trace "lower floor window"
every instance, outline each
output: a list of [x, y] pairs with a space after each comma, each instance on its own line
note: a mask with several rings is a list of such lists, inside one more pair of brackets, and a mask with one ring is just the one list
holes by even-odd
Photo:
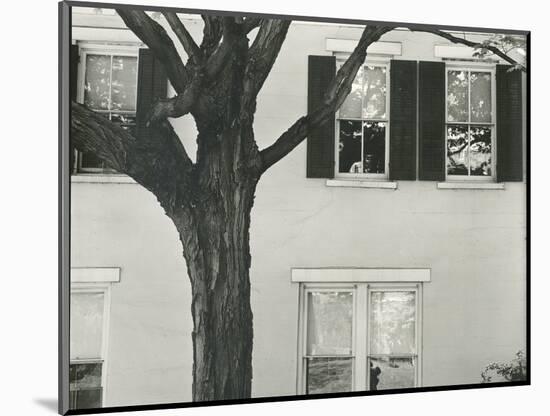
[[418, 350], [420, 331], [419, 305], [420, 301], [420, 286], [416, 284], [363, 284], [350, 285], [310, 284], [304, 285], [302, 289], [301, 328], [299, 375], [302, 393], [309, 394], [407, 388], [419, 386], [419, 358]]

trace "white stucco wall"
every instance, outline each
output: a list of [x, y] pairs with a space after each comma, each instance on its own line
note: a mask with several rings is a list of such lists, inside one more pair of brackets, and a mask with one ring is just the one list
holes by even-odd
[[[525, 183], [505, 183], [505, 190], [440, 190], [435, 182], [399, 181], [397, 190], [343, 188], [328, 188], [323, 179], [306, 179], [306, 146], [304, 142], [260, 179], [251, 224], [252, 284], [252, 307], [254, 315], [253, 396], [296, 395], [298, 300], [298, 285], [290, 282], [291, 267], [424, 267], [432, 269], [432, 280], [423, 286], [423, 386], [480, 382], [480, 372], [489, 361], [508, 360], [525, 344]], [[176, 231], [152, 194], [135, 184], [73, 183], [71, 193], [72, 234], [71, 249], [72, 267], [121, 267], [121, 281], [112, 285], [105, 406], [191, 401], [192, 346], [191, 341], [190, 286]], [[277, 61], [259, 97], [255, 131], [260, 149], [270, 144], [297, 118], [306, 112], [307, 55], [331, 54], [325, 50], [325, 38], [357, 39], [361, 31], [350, 27], [293, 24]], [[402, 42], [402, 55], [397, 59], [434, 60], [433, 45], [446, 43], [431, 35], [399, 31], [386, 34], [382, 40]], [[194, 153], [194, 122], [188, 117], [173, 122], [190, 153]], [[193, 34], [199, 38], [200, 24], [190, 25]]]

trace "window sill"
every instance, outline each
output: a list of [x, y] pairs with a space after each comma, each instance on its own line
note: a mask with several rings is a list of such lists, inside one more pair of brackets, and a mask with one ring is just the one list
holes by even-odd
[[496, 183], [478, 182], [480, 183], [472, 182], [440, 182], [436, 184], [438, 189], [445, 189], [458, 190], [463, 189], [472, 190], [505, 190], [504, 183]]
[[397, 190], [397, 182], [387, 181], [360, 180], [339, 179], [328, 179], [326, 182], [326, 186], [331, 187], [340, 187], [363, 188], [386, 189]]
[[71, 175], [71, 183], [102, 183], [125, 184], [136, 184], [137, 182], [129, 176], [112, 174], [111, 175], [103, 174], [78, 174], [76, 175]]

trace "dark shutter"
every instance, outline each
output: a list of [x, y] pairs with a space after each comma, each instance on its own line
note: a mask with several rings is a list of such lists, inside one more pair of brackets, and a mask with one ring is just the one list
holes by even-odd
[[[307, 138], [307, 178], [334, 178], [335, 128], [335, 117], [330, 117], [328, 121], [318, 126], [313, 128]], [[309, 56], [308, 67], [308, 114], [319, 107], [330, 83], [334, 78], [336, 70], [336, 58], [333, 56]]]
[[394, 60], [391, 62], [390, 77], [390, 149], [389, 153], [390, 161], [389, 175], [391, 180], [416, 180], [416, 121], [417, 115], [416, 111], [417, 93], [417, 61], [406, 61]]
[[523, 156], [522, 151], [523, 147], [522, 100], [522, 76], [520, 70], [508, 71], [512, 67], [508, 65], [497, 65], [496, 76], [497, 122], [497, 126], [496, 130], [497, 140], [496, 150], [497, 154], [497, 179], [499, 182], [504, 181], [522, 181], [523, 177]]
[[155, 58], [150, 49], [143, 48], [139, 50], [138, 67], [137, 107], [136, 112], [137, 135], [140, 136], [145, 133], [145, 129], [146, 117], [151, 107], [158, 99], [167, 97], [167, 78], [165, 70], [159, 60]]
[[419, 180], [426, 180], [443, 181], [445, 178], [445, 62], [419, 62], [419, 69]]

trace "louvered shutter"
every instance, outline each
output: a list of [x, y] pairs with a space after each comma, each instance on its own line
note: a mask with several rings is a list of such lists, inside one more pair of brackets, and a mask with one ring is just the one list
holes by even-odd
[[522, 72], [518, 70], [508, 71], [512, 67], [508, 65], [497, 65], [496, 76], [497, 122], [497, 130], [496, 128], [497, 142], [496, 148], [497, 156], [497, 179], [499, 182], [504, 181], [522, 181], [523, 177], [523, 123], [522, 100]]
[[390, 77], [390, 163], [389, 174], [391, 180], [416, 180], [416, 148], [417, 122], [417, 61], [408, 61], [394, 60], [391, 62]]
[[419, 179], [424, 180], [443, 181], [445, 178], [445, 62], [419, 62], [419, 69]]
[[[334, 178], [335, 128], [335, 117], [330, 117], [328, 121], [312, 129], [307, 138], [307, 178]], [[324, 95], [330, 83], [334, 78], [336, 70], [336, 58], [333, 56], [309, 56], [308, 65], [308, 113], [314, 111], [321, 103]]]

